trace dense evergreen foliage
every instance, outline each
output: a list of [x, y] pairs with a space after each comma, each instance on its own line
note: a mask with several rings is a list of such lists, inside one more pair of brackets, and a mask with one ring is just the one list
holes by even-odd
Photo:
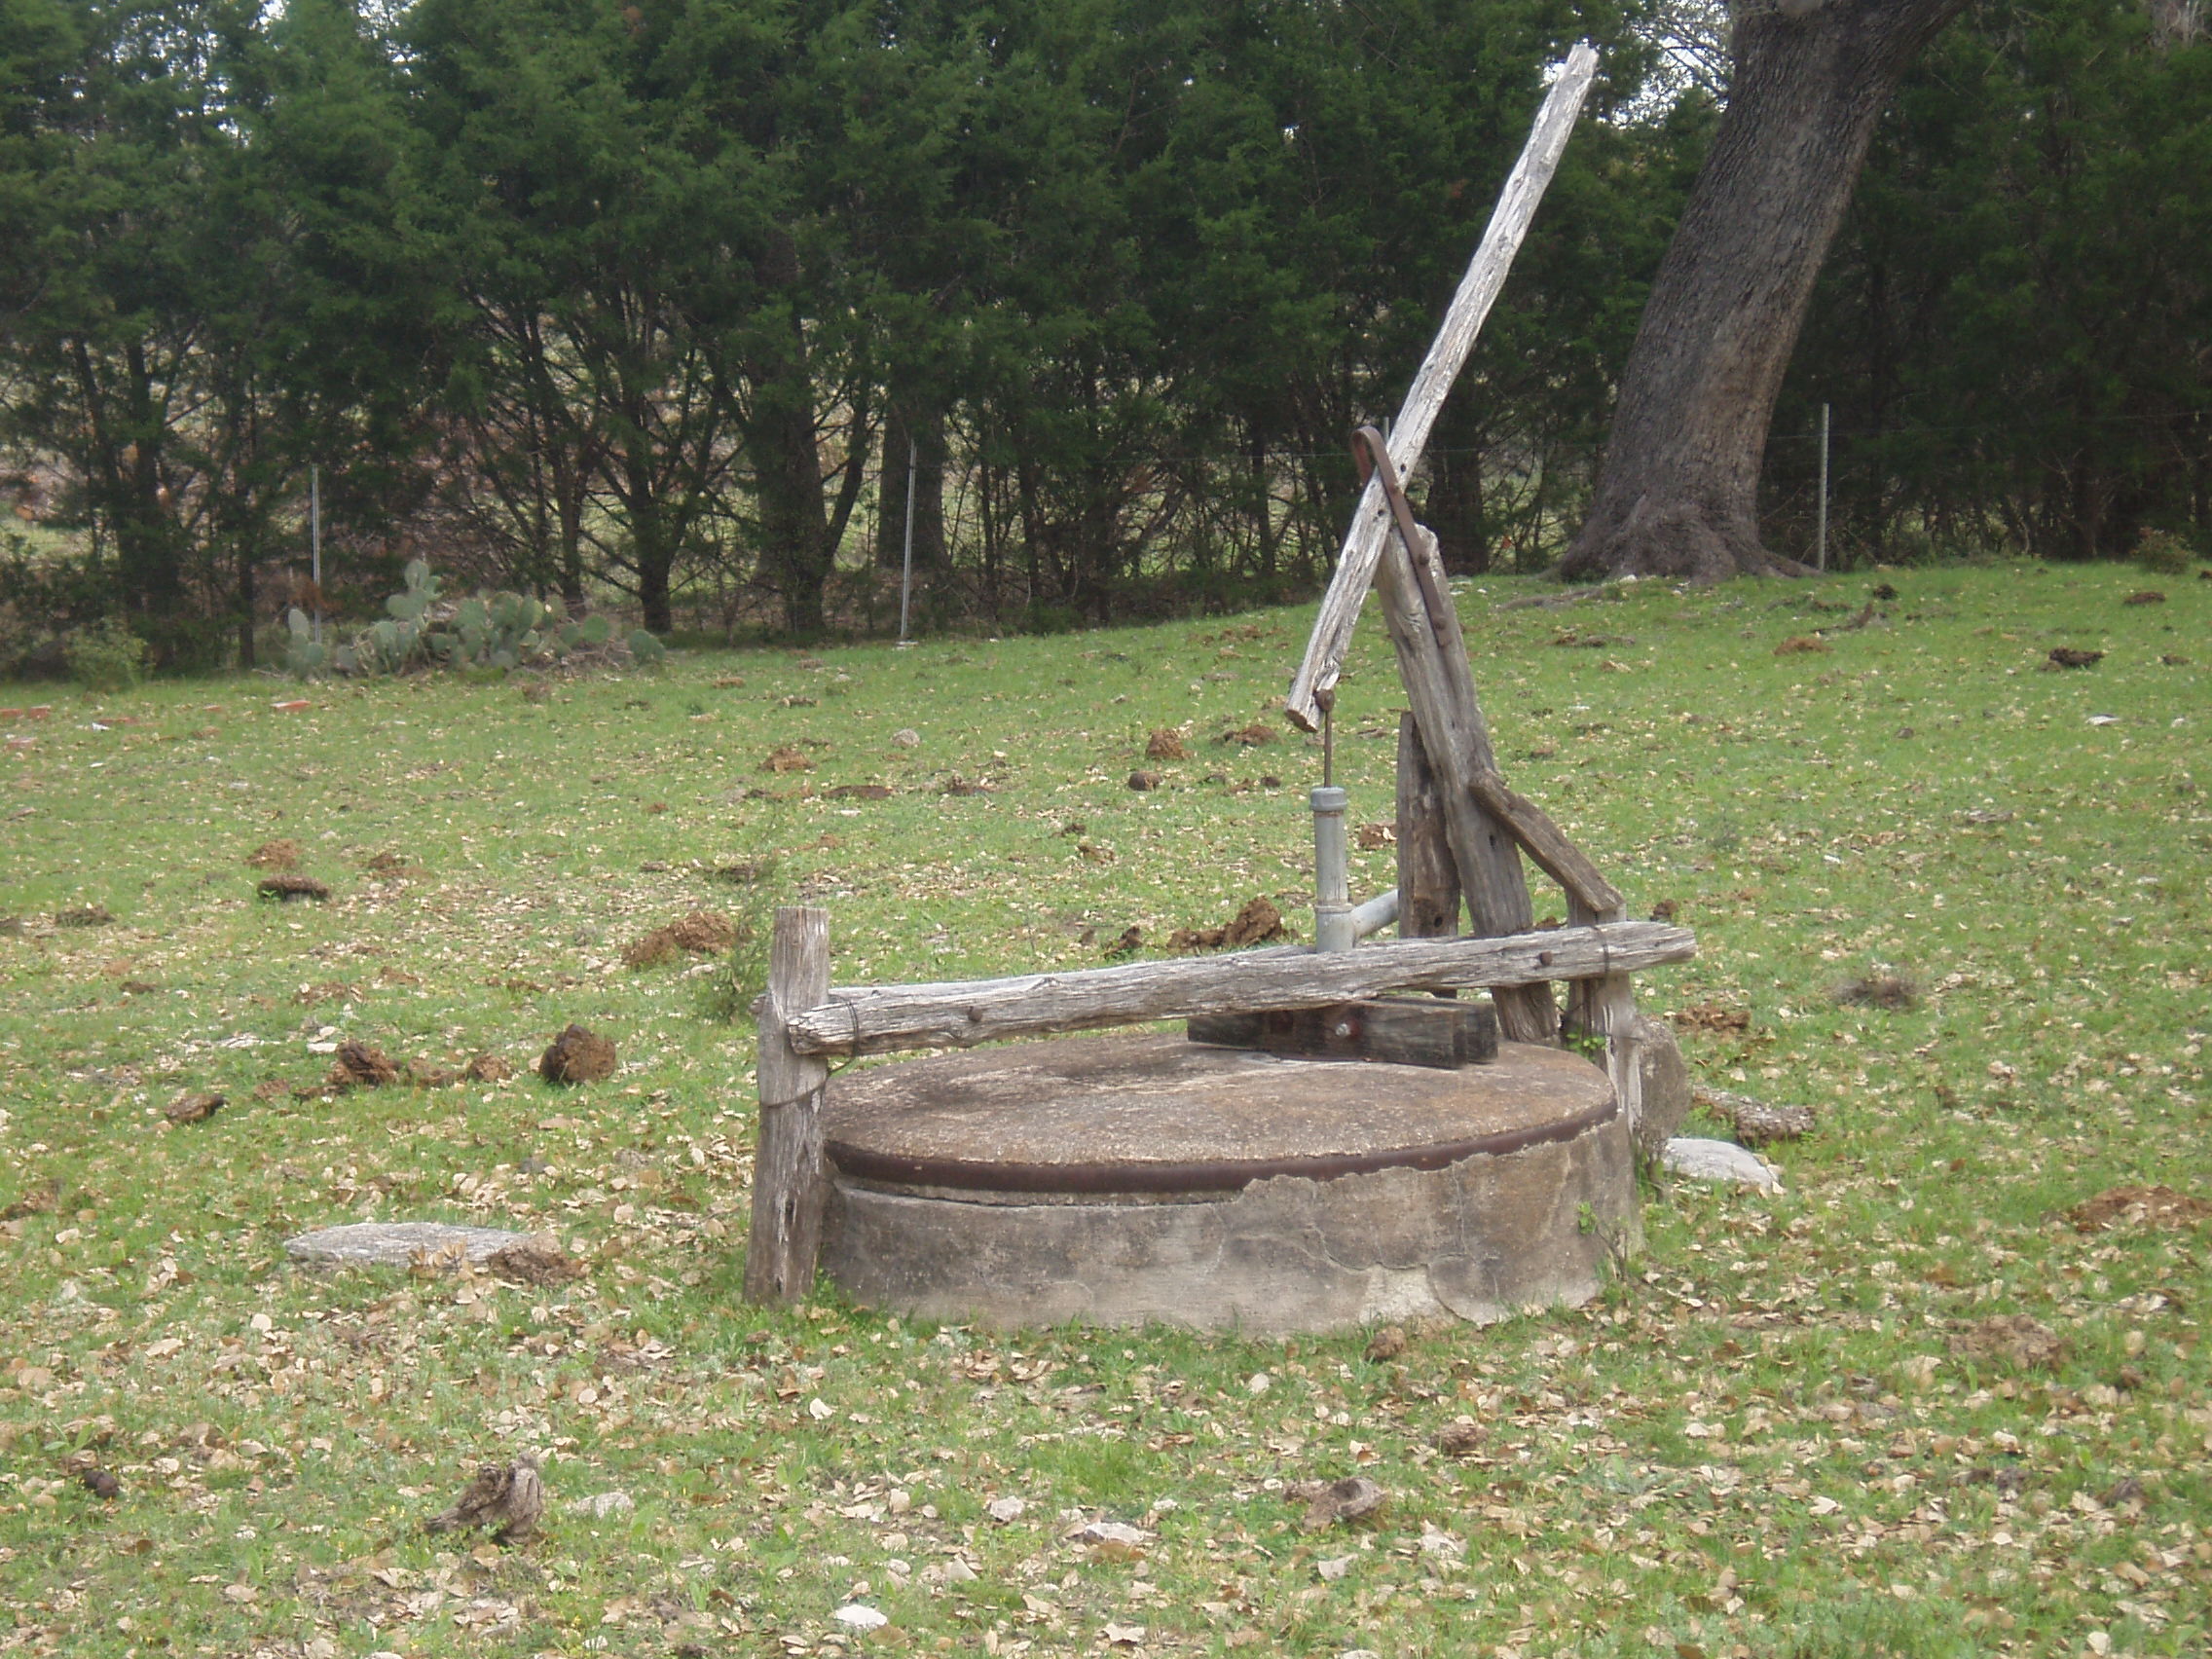
[[[618, 592], [654, 627], [759, 625], [799, 635], [888, 616], [912, 455], [924, 615], [1045, 626], [1284, 596], [1324, 576], [1353, 482], [1345, 434], [1394, 407], [1519, 146], [1548, 64], [1582, 35], [1604, 48], [1609, 83], [1578, 136], [1430, 454], [1425, 507], [1458, 568], [1542, 564], [1574, 520], [1641, 299], [1711, 130], [1710, 95], [1656, 96], [1645, 24], [1596, 0], [419, 0], [400, 8], [359, 0], [10, 0], [0, 17], [0, 389], [22, 514], [69, 534], [9, 562], [0, 614], [60, 626], [122, 608], [169, 663], [216, 662], [277, 623], [301, 562], [306, 473], [319, 464], [340, 587], [379, 596], [417, 553], [455, 576], [582, 602]], [[2203, 179], [2212, 173], [2212, 46], [2122, 0], [1992, 0], [1940, 42], [1889, 119], [1801, 353], [1769, 466], [1779, 546], [1802, 539], [1811, 405], [1836, 405], [1840, 541], [1862, 555], [2004, 539], [2051, 552], [2115, 553], [2145, 523], [2203, 533], [2211, 451]]]

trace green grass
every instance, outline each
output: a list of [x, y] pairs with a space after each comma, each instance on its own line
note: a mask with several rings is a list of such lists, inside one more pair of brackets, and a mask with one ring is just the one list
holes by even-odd
[[[55, 705], [0, 761], [0, 1207], [59, 1190], [0, 1225], [0, 1649], [92, 1655], [863, 1651], [1084, 1653], [1139, 1625], [1147, 1652], [1754, 1654], [2202, 1653], [2212, 1594], [2212, 1442], [2205, 1229], [2075, 1232], [2064, 1210], [2119, 1182], [2158, 1182], [2212, 1199], [2206, 1084], [2212, 585], [2170, 577], [2168, 604], [2124, 607], [2136, 571], [1984, 569], [1900, 573], [1891, 618], [1800, 655], [1774, 646], [1857, 609], [1872, 577], [1680, 593], [1657, 583], [1564, 610], [1490, 608], [1532, 584], [1487, 580], [1461, 596], [1504, 771], [1588, 847], [1641, 910], [1671, 899], [1702, 941], [1695, 963], [1642, 977], [1648, 1007], [1742, 1009], [1747, 1030], [1684, 1034], [1692, 1068], [1714, 1082], [1822, 1110], [1772, 1199], [1674, 1185], [1646, 1193], [1644, 1257], [1593, 1307], [1416, 1336], [1400, 1358], [1371, 1362], [1362, 1335], [1264, 1344], [1164, 1331], [940, 1329], [820, 1301], [790, 1313], [740, 1305], [753, 1056], [719, 964], [626, 970], [621, 945], [698, 904], [743, 913], [802, 895], [831, 910], [838, 979], [938, 978], [1094, 962], [1123, 929], [1218, 925], [1255, 893], [1303, 907], [1313, 745], [1214, 742], [1274, 708], [1309, 612], [1040, 640], [681, 656], [658, 676], [556, 682], [549, 701], [445, 678], [297, 689], [269, 680], [158, 685], [108, 699], [18, 686], [0, 701]], [[591, 1271], [561, 1290], [286, 1269], [289, 1233], [373, 1215], [557, 1229]], [[563, 1092], [536, 1082], [256, 1100], [256, 1085], [312, 1083], [339, 1036], [449, 1065], [487, 1051], [524, 1065], [571, 1018], [617, 1040], [617, 1078]], [[479, 1457], [542, 1450], [555, 1516], [540, 1541], [504, 1552], [420, 1532]], [[1359, 823], [1388, 819], [1397, 687], [1371, 619], [1340, 699], [1340, 769]], [[1380, 1528], [1308, 1534], [1281, 1485], [1362, 1468], [1394, 1493]], [[2011, 1312], [2043, 1320], [2070, 1345], [2055, 1370], [2024, 1371], [1953, 1353], [1961, 1330]], [[281, 835], [335, 891], [327, 906], [257, 903], [244, 856]], [[1072, 1512], [1139, 1521], [1158, 1536], [1141, 1562], [1093, 1562], [1061, 1536]], [[1906, 1012], [1837, 1005], [1841, 981], [1901, 973], [1923, 993]], [[230, 1096], [213, 1121], [171, 1129], [160, 1108], [188, 1088]], [[1491, 1427], [1478, 1456], [1437, 1456], [1436, 1433], [1462, 1413]], [[1192, 762], [1144, 762], [1148, 729], [1188, 726]], [[830, 1614], [857, 1597], [894, 1623], [846, 1640]], [[68, 1479], [85, 1453], [123, 1483], [105, 1502]], [[2104, 649], [2093, 669], [2037, 672], [2057, 644]], [[767, 880], [736, 888], [707, 871], [773, 854]], [[597, 1520], [565, 1504], [617, 1490], [636, 1509]], [[55, 912], [98, 903], [113, 926], [57, 930]], [[1381, 849], [1360, 854], [1359, 895], [1390, 884]], [[888, 800], [826, 799], [831, 786], [873, 783]], [[762, 770], [788, 745], [812, 771]]]

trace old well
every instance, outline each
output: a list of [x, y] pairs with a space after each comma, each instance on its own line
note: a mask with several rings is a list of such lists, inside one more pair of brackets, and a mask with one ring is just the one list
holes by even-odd
[[822, 1261], [831, 1278], [861, 1303], [937, 1318], [1014, 1327], [1080, 1319], [1105, 1324], [1166, 1323], [1277, 1334], [1432, 1314], [1487, 1323], [1530, 1306], [1585, 1301], [1600, 1287], [1606, 1252], [1634, 1239], [1637, 1222], [1630, 1130], [1604, 1071], [1566, 1050], [1506, 1043], [1493, 1062], [1455, 1069], [1300, 1057], [1198, 1046], [1176, 1035], [1059, 1039], [913, 1060], [841, 1078], [824, 1114], [830, 1191]]

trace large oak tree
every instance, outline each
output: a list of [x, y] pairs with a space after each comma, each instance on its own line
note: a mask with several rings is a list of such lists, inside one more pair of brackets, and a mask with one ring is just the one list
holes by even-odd
[[1962, 8], [1965, 0], [1741, 0], [1735, 11], [1730, 102], [1650, 294], [1626, 368], [1596, 499], [1561, 570], [1571, 580], [1625, 572], [1711, 580], [1741, 572], [1802, 572], [1803, 567], [1765, 549], [1755, 517], [1757, 483], [1770, 419], [1827, 248], [1843, 217], [1882, 108], [1918, 51]]

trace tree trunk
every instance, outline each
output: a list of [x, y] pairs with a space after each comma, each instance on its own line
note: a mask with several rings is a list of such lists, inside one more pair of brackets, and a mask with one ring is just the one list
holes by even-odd
[[1622, 572], [1711, 581], [1741, 572], [1805, 573], [1807, 568], [1764, 549], [1754, 517], [1758, 476], [1771, 415], [1825, 253], [1844, 212], [1881, 110], [1908, 63], [1964, 0], [1751, 0], [1736, 11], [1731, 100], [1652, 288], [1624, 375], [1604, 469], [1591, 512], [1561, 567], [1562, 577], [1578, 581]]

